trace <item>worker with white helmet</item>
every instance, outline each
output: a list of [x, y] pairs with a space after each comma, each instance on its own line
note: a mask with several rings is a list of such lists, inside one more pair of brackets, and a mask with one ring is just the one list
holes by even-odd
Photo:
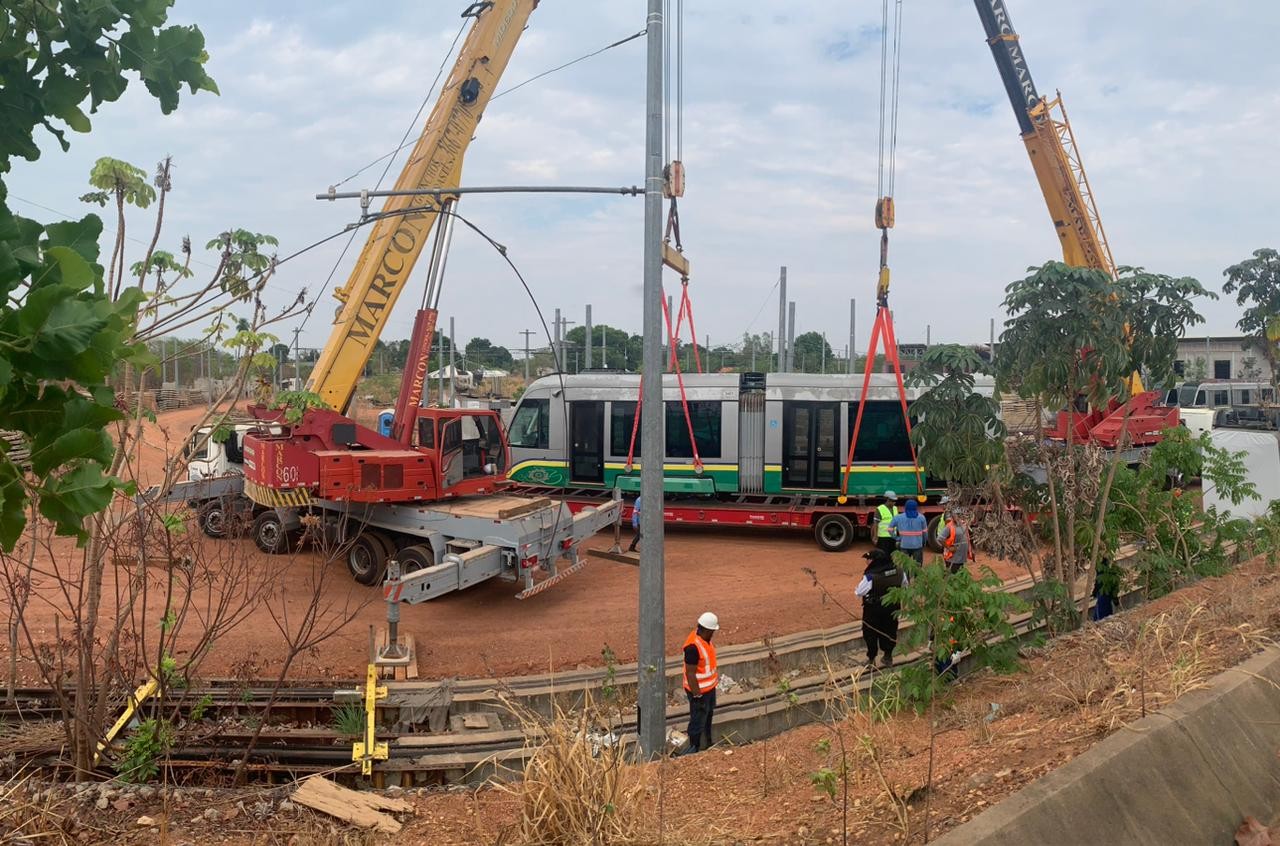
[[696, 627], [684, 642], [684, 687], [690, 703], [690, 720], [688, 729], [689, 745], [681, 754], [693, 754], [712, 746], [711, 730], [716, 700], [716, 690], [719, 680], [715, 649], [711, 644], [712, 637], [719, 628], [718, 617], [708, 610], [698, 618]]

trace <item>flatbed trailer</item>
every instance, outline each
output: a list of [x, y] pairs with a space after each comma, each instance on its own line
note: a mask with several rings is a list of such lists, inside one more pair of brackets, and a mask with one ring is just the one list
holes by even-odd
[[[842, 506], [834, 496], [796, 496], [768, 494], [727, 497], [666, 497], [663, 503], [664, 523], [673, 525], [738, 526], [812, 531], [817, 545], [826, 552], [845, 551], [860, 535], [871, 538], [876, 530], [878, 497], [852, 497]], [[610, 491], [588, 488], [569, 489], [522, 486], [520, 490], [530, 495], [548, 495], [554, 492], [574, 512], [594, 507], [613, 496]], [[935, 544], [938, 523], [945, 509], [935, 496], [918, 505], [920, 513], [929, 519], [929, 541]], [[634, 501], [623, 500], [621, 519], [629, 525]]]
[[[519, 600], [538, 594], [582, 568], [581, 543], [621, 519], [621, 499], [611, 498], [571, 506], [559, 499], [516, 493], [452, 498], [424, 504], [400, 503], [356, 504], [311, 498], [269, 507], [257, 505], [246, 495], [243, 476], [222, 476], [179, 483], [163, 498], [155, 488], [139, 495], [154, 504], [184, 503], [196, 513], [201, 529], [212, 537], [232, 537], [246, 530], [262, 551], [279, 555], [297, 546], [307, 518], [317, 519], [323, 541], [342, 551], [355, 581], [368, 585], [382, 584], [388, 599], [415, 604], [495, 578], [519, 583]], [[383, 582], [390, 560], [398, 561], [400, 577]]]

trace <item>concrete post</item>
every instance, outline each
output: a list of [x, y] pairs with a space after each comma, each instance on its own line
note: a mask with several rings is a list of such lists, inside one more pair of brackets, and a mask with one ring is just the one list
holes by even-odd
[[795, 353], [794, 349], [795, 331], [795, 301], [788, 302], [788, 322], [786, 339], [786, 365], [785, 372], [794, 372], [795, 368]]
[[607, 369], [608, 368], [607, 347], [607, 327], [603, 325], [599, 328], [601, 328], [602, 337], [601, 366]]
[[594, 337], [593, 333], [592, 312], [592, 308], [591, 304], [586, 304], [585, 309], [585, 330], [584, 337], [585, 341], [584, 364], [584, 369], [592, 370], [593, 362], [592, 350]]
[[530, 355], [529, 338], [531, 334], [534, 334], [532, 330], [522, 330], [520, 334], [524, 336], [524, 375], [526, 386], [529, 382], [530, 378]]
[[787, 306], [786, 291], [787, 268], [783, 265], [780, 269], [779, 292], [779, 310], [777, 340], [777, 372], [786, 372], [787, 351], [786, 346], [786, 310]]
[[850, 299], [850, 322], [847, 371], [851, 376], [854, 373], [855, 367], [856, 333], [856, 299]]
[[561, 365], [561, 315], [560, 310], [557, 306], [554, 313], [554, 323], [552, 348], [553, 364], [557, 372], [563, 372], [563, 368]]
[[994, 366], [996, 358], [995, 333], [995, 322], [994, 318], [990, 318], [990, 336], [989, 347], [991, 364]]
[[451, 405], [456, 403], [457, 397], [457, 371], [455, 321], [455, 317], [450, 317], [449, 326], [450, 326], [449, 341], [450, 353], [449, 351], [450, 373], [450, 393]]
[[643, 261], [644, 275], [643, 321], [643, 388], [641, 420], [641, 491], [644, 501], [641, 513], [642, 538], [639, 574], [638, 677], [639, 741], [642, 758], [650, 758], [664, 753], [666, 688], [665, 665], [665, 587], [663, 517], [663, 411], [662, 382], [663, 364], [661, 299], [662, 295], [663, 162], [664, 0], [648, 0], [647, 28], [646, 145]]
[[931, 324], [926, 324], [926, 349], [931, 346]]

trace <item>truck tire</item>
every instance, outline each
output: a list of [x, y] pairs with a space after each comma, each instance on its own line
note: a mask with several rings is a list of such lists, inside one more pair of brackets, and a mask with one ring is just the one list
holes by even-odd
[[369, 586], [376, 585], [382, 581], [385, 571], [387, 555], [385, 546], [375, 533], [365, 532], [353, 541], [347, 552], [347, 560], [348, 568], [356, 582]]
[[276, 555], [288, 552], [291, 546], [291, 533], [285, 529], [279, 516], [275, 510], [267, 510], [257, 516], [252, 524], [251, 533], [253, 539], [258, 548], [265, 553]]
[[399, 551], [397, 556], [400, 566], [401, 574], [405, 576], [428, 567], [434, 566], [435, 560], [433, 551], [427, 544], [409, 546]]
[[221, 539], [239, 537], [243, 536], [247, 522], [246, 515], [250, 512], [251, 504], [242, 497], [219, 497], [200, 504], [197, 513], [197, 521], [203, 533], [210, 538]]
[[203, 533], [210, 538], [222, 539], [227, 537], [233, 516], [226, 500], [219, 498], [204, 502], [199, 507], [197, 513], [198, 524]]
[[942, 553], [944, 550], [943, 544], [938, 540], [938, 534], [943, 525], [942, 520], [942, 515], [938, 515], [927, 522], [927, 530], [926, 540], [928, 549], [936, 553]]
[[825, 514], [819, 518], [814, 527], [815, 539], [822, 550], [826, 552], [840, 552], [845, 550], [852, 544], [854, 537], [854, 527], [852, 521], [842, 514]]

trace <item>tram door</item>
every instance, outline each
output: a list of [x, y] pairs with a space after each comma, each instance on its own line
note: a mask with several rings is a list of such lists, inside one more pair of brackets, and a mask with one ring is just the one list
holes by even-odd
[[575, 401], [570, 404], [570, 475], [572, 481], [603, 483], [604, 477], [604, 403], [600, 401]]
[[839, 466], [838, 439], [839, 404], [834, 402], [786, 402], [783, 411], [783, 486], [787, 488], [818, 489], [831, 489], [837, 487]]

